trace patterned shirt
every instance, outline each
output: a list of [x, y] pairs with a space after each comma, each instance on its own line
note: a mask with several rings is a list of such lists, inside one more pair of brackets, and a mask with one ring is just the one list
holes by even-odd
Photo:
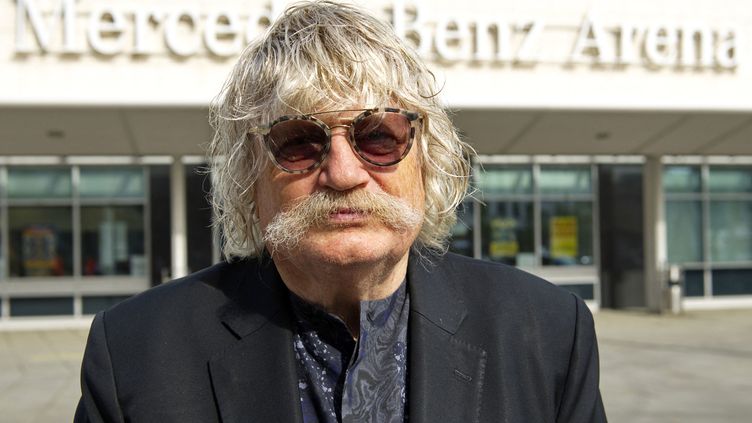
[[339, 318], [305, 301], [291, 293], [292, 304], [295, 318], [294, 348], [297, 360], [298, 385], [304, 423], [364, 422], [406, 422], [407, 327], [409, 310], [409, 301], [405, 281], [399, 289], [387, 299], [360, 302], [360, 337], [354, 340], [344, 322]]

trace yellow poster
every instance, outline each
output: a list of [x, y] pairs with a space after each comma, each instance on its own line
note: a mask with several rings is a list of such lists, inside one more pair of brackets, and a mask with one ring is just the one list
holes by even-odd
[[47, 276], [56, 274], [56, 260], [57, 256], [56, 251], [56, 236], [54, 231], [50, 228], [39, 226], [30, 226], [23, 230], [22, 235], [22, 249], [24, 273], [27, 276]]
[[551, 256], [555, 259], [575, 259], [578, 255], [578, 242], [577, 238], [578, 228], [577, 216], [555, 216], [550, 219], [550, 236]]
[[516, 228], [517, 224], [515, 219], [509, 218], [495, 218], [490, 221], [490, 225], [491, 241], [489, 247], [489, 257], [495, 259], [511, 258], [516, 256], [519, 250], [519, 245], [516, 238]]

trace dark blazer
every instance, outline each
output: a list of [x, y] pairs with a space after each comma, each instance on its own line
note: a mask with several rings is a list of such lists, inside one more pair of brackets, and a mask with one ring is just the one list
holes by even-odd
[[[271, 260], [264, 259], [219, 264], [188, 277], [153, 288], [95, 316], [82, 366], [82, 395], [74, 422], [302, 422], [287, 292]], [[409, 421], [414, 422], [605, 422], [605, 417], [598, 387], [598, 357], [592, 317], [582, 300], [556, 286], [514, 268], [449, 254], [431, 259], [431, 264], [411, 255], [407, 276], [410, 294], [408, 392]]]

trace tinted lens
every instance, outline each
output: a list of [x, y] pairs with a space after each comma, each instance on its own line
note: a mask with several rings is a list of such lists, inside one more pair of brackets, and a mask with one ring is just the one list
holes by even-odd
[[409, 119], [400, 113], [386, 112], [372, 114], [357, 121], [353, 128], [353, 138], [359, 154], [368, 161], [380, 165], [390, 165], [399, 162], [407, 152], [411, 139], [411, 127]]
[[327, 133], [314, 122], [300, 119], [293, 119], [276, 123], [272, 127], [267, 137], [270, 148], [278, 164], [288, 170], [294, 171], [310, 169], [321, 160], [322, 156], [325, 152], [328, 139]]

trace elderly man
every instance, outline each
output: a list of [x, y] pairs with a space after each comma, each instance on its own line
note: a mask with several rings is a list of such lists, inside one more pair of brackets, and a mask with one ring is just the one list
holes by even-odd
[[246, 48], [212, 110], [216, 134], [211, 147], [214, 207], [224, 235], [226, 262], [148, 291], [95, 316], [82, 368], [82, 397], [76, 415], [76, 422], [403, 422], [605, 422], [598, 386], [598, 358], [592, 318], [585, 304], [575, 296], [519, 270], [444, 253], [455, 210], [467, 188], [472, 150], [460, 141], [439, 101], [431, 72], [388, 26], [357, 8], [320, 1], [292, 6], [263, 37]]

